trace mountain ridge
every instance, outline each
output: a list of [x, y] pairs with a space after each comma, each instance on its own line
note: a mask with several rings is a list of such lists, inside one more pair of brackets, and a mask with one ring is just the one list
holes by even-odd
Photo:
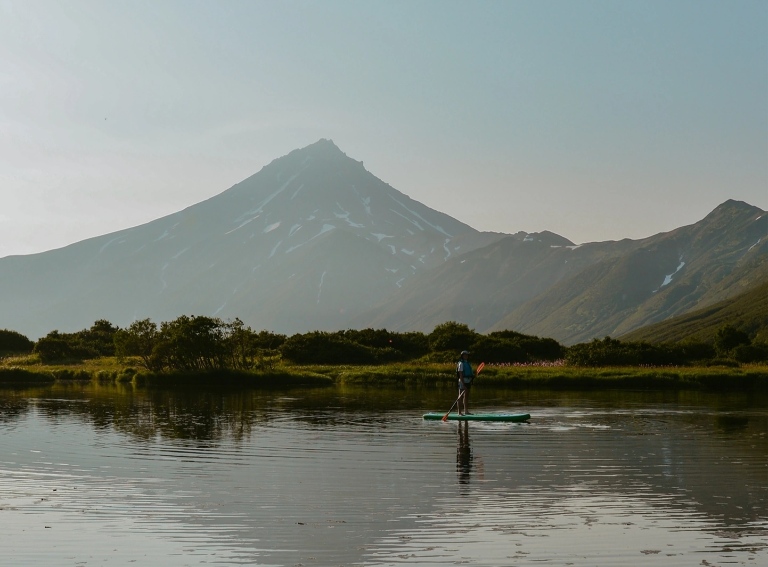
[[[36, 337], [55, 328], [74, 330], [103, 317], [123, 326], [138, 318], [169, 319], [190, 312], [234, 318], [251, 312], [250, 325], [282, 332], [297, 330], [288, 320], [324, 330], [345, 323], [345, 313], [366, 306], [371, 298], [391, 293], [416, 273], [443, 262], [446, 258], [488, 244], [504, 235], [484, 233], [411, 199], [365, 170], [362, 163], [348, 157], [329, 140], [321, 140], [270, 162], [256, 173], [215, 196], [145, 224], [96, 237], [44, 253], [0, 259], [0, 319], [6, 325]], [[343, 293], [318, 295], [318, 288], [340, 278], [338, 272], [343, 271], [344, 281], [335, 281]], [[356, 258], [343, 257], [339, 251], [353, 247]], [[280, 303], [288, 314], [302, 308], [305, 314], [281, 316]], [[284, 300], [286, 287], [294, 290], [294, 297]], [[376, 264], [366, 260], [377, 256]]]
[[77, 331], [102, 318], [124, 327], [136, 319], [170, 320], [185, 313], [241, 319], [253, 328], [285, 333], [381, 326], [393, 331], [429, 330], [449, 320], [464, 322], [480, 332], [505, 329], [553, 337], [568, 344], [606, 334], [625, 334], [641, 326], [733, 296], [768, 276], [768, 217], [759, 207], [728, 199], [699, 222], [638, 240], [625, 239], [576, 245], [568, 239], [548, 231], [510, 234], [482, 232], [410, 198], [364, 169], [363, 162], [348, 157], [332, 141], [324, 139], [271, 161], [252, 175], [215, 196], [153, 221], [42, 253], [0, 258], [0, 325], [37, 337], [52, 330]]

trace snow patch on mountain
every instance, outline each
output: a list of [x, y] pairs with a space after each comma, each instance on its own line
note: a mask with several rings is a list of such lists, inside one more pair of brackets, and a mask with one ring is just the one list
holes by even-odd
[[410, 213], [418, 218], [426, 224], [441, 233], [450, 238], [452, 238], [452, 235], [448, 233], [441, 227], [437, 225], [431, 223], [416, 212], [410, 209], [393, 197], [395, 196], [389, 195], [393, 200]]
[[274, 246], [269, 255], [268, 258], [272, 258], [275, 254], [278, 248], [279, 248], [283, 241], [281, 239], [280, 242], [279, 240], [275, 246]]
[[365, 228], [365, 225], [358, 224], [353, 222], [349, 218], [350, 213], [343, 208], [337, 201], [336, 203], [337, 207], [343, 212], [341, 213], [334, 213], [334, 216], [338, 219], [342, 219], [353, 228]]
[[321, 303], [320, 302], [320, 298], [322, 290], [324, 279], [327, 272], [327, 270], [321, 274], [318, 291], [317, 298], [317, 304]]
[[747, 252], [751, 251], [754, 247], [758, 245], [762, 239], [763, 238], [759, 238], [747, 251]]
[[[106, 243], [100, 248], [99, 253], [100, 254], [108, 247], [114, 242], [120, 239], [122, 237], [117, 237], [110, 240]], [[124, 242], [124, 240], [120, 242]]]
[[162, 290], [165, 290], [168, 286], [164, 275], [166, 270], [169, 266], [169, 262], [166, 262], [163, 266], [161, 270], [159, 278], [162, 284]]
[[231, 234], [232, 233], [242, 228], [253, 221], [259, 218], [260, 214], [246, 220], [233, 229], [225, 233], [225, 235]]
[[681, 255], [678, 262], [680, 262], [678, 266], [674, 272], [665, 276], [663, 283], [655, 290], [652, 292], [655, 293], [657, 292], [662, 288], [668, 285], [673, 281], [673, 277], [684, 267], [686, 263], [683, 260]]
[[390, 209], [390, 211], [398, 215], [405, 220], [409, 222], [415, 226], [421, 231], [422, 231], [423, 233], [424, 229], [419, 223], [400, 212], [395, 210], [396, 209]]
[[297, 249], [318, 237], [325, 233], [337, 228], [334, 225], [324, 224], [320, 232], [306, 241], [292, 246], [285, 251], [285, 255]]
[[273, 223], [268, 226], [264, 228], [263, 233], [268, 233], [276, 229], [281, 225], [280, 221]]
[[451, 251], [448, 246], [450, 239], [446, 238], [444, 242], [444, 243], [443, 247], [446, 253], [444, 260], [448, 260], [448, 259], [451, 255]]
[[189, 250], [189, 247], [186, 247], [173, 256], [172, 255], [172, 259], [177, 259], [188, 250]]
[[243, 214], [239, 220], [248, 216], [263, 212], [264, 207], [285, 190], [297, 177], [303, 173], [307, 166], [305, 164], [282, 185], [274, 192], [263, 200], [257, 207]]
[[351, 185], [351, 187], [354, 192], [362, 202], [368, 216], [371, 216], [371, 207], [370, 209], [371, 197], [363, 197], [355, 185]]

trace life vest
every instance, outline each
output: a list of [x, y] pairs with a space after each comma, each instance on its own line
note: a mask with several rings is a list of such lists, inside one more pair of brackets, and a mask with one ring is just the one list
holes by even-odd
[[456, 369], [457, 375], [460, 381], [464, 384], [468, 385], [472, 383], [474, 377], [472, 371], [471, 364], [467, 361], [459, 360]]

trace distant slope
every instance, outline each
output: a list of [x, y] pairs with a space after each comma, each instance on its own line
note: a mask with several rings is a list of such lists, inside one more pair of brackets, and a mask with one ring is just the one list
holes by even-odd
[[731, 200], [722, 204], [698, 223], [645, 239], [626, 253], [604, 259], [546, 289], [535, 298], [501, 318], [494, 326], [493, 330], [508, 328], [531, 334], [554, 337], [568, 344], [586, 341], [596, 337], [624, 335], [637, 328], [716, 303], [733, 296], [765, 280], [768, 275], [768, 216], [760, 209], [745, 203]]
[[604, 260], [619, 257], [638, 247], [639, 243], [629, 240], [614, 242], [594, 243], [578, 246], [558, 235], [546, 231], [541, 233], [520, 233], [506, 237], [485, 247], [449, 260], [443, 265], [417, 275], [406, 283], [398, 294], [354, 319], [353, 324], [359, 327], [381, 327], [398, 331], [411, 330], [430, 331], [438, 324], [451, 320], [463, 322], [480, 332], [494, 328], [502, 318], [520, 308], [562, 280], [567, 279]]
[[706, 342], [712, 342], [718, 329], [725, 325], [730, 325], [746, 333], [754, 340], [768, 343], [768, 281], [755, 287], [733, 298], [716, 303], [706, 308], [697, 310], [654, 324], [646, 326], [621, 336], [621, 340], [657, 342], [676, 342], [684, 340], [698, 340]]

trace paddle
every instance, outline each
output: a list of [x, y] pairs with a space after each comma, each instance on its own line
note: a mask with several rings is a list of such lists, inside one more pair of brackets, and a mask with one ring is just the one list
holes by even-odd
[[465, 393], [465, 390], [462, 390], [458, 397], [449, 410], [442, 418], [441, 421], [446, 422], [448, 419], [448, 417], [453, 409]]
[[[441, 421], [446, 422], [448, 419], [448, 417], [453, 409], [462, 397], [465, 394], [466, 390], [462, 390], [454, 403], [450, 408], [448, 412], [444, 415]], [[476, 371], [476, 377], [484, 367], [486, 363], [481, 362], [478, 367]]]

